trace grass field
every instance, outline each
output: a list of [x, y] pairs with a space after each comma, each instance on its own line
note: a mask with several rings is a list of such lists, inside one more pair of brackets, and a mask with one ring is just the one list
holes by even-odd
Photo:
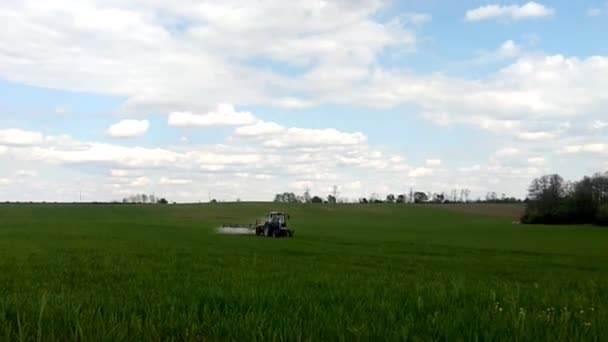
[[[512, 224], [516, 210], [511, 207], [491, 208], [497, 214], [483, 215], [483, 207], [462, 209], [400, 205], [286, 206], [240, 203], [236, 204], [144, 206], [118, 205], [0, 205], [0, 341], [63, 340], [108, 341], [140, 340], [245, 341], [299, 340], [322, 341], [393, 340], [434, 341], [505, 340], [532, 341], [608, 341], [608, 230], [591, 227], [543, 227]], [[297, 237], [290, 240], [216, 234], [215, 228], [222, 222], [249, 222], [274, 209], [289, 211]]]

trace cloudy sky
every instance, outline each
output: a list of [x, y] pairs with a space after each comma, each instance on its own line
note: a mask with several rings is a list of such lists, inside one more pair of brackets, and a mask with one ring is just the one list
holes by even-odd
[[0, 6], [0, 158], [0, 200], [78, 201], [80, 188], [84, 200], [117, 200], [138, 192], [153, 193], [179, 202], [208, 200], [209, 196], [224, 200], [271, 200], [275, 192], [290, 191], [327, 195], [336, 184], [342, 196], [352, 198], [418, 190], [443, 192], [468, 187], [476, 198], [490, 191], [523, 197], [531, 178], [555, 171], [570, 179], [608, 168], [608, 4], [603, 1], [558, 1], [518, 2], [423, 0], [300, 0], [218, 1], [195, 0], [3, 0]]

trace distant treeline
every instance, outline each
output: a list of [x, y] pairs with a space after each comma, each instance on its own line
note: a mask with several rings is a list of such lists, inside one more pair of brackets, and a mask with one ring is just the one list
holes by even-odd
[[131, 196], [123, 198], [122, 203], [126, 204], [129, 203], [148, 204], [146, 203], [153, 204], [167, 204], [168, 202], [165, 198], [159, 197], [157, 197], [153, 194], [147, 195], [149, 194], [136, 194]]
[[306, 190], [303, 195], [297, 195], [292, 192], [287, 192], [275, 195], [274, 200], [275, 203], [325, 203], [329, 204], [342, 203], [359, 203], [363, 204], [392, 203], [400, 204], [411, 203], [435, 203], [439, 204], [458, 203], [520, 203], [523, 201], [514, 197], [509, 197], [504, 194], [499, 195], [495, 192], [488, 192], [484, 199], [479, 198], [474, 200], [470, 199], [471, 191], [467, 189], [453, 190], [449, 193], [442, 192], [442, 193], [414, 191], [412, 188], [409, 193], [401, 194], [389, 194], [385, 197], [381, 197], [376, 194], [372, 194], [368, 197], [362, 197], [354, 201], [350, 201], [344, 198], [340, 198], [337, 186], [334, 186], [332, 193], [326, 197], [312, 196], [309, 190]]
[[597, 173], [590, 177], [586, 176], [578, 182], [567, 182], [559, 174], [547, 175], [533, 180], [529, 188], [528, 200], [522, 222], [533, 224], [589, 224], [608, 225], [608, 172], [604, 173]]

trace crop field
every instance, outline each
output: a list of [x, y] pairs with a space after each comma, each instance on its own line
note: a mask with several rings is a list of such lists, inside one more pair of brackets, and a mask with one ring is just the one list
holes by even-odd
[[[594, 227], [554, 227], [515, 225], [517, 207], [489, 207], [491, 215], [482, 215], [484, 208], [399, 205], [276, 205], [269, 202], [197, 205], [0, 205], [0, 341], [125, 341], [129, 340], [244, 341], [363, 341], [394, 340], [431, 341], [511, 340], [526, 341], [608, 341], [608, 230]], [[272, 210], [288, 211], [296, 234], [293, 239], [275, 239], [244, 235], [217, 234], [220, 223], [248, 223]]]

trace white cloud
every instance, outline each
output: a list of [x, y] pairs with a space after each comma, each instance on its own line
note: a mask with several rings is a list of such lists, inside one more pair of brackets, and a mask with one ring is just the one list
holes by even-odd
[[552, 139], [556, 136], [553, 133], [541, 131], [537, 131], [539, 132], [522, 132], [516, 135], [520, 140], [533, 141], [544, 140]]
[[608, 121], [596, 120], [591, 125], [591, 129], [594, 130], [601, 130], [607, 128], [608, 128]]
[[468, 173], [472, 172], [476, 172], [480, 170], [481, 170], [481, 165], [477, 164], [469, 167], [463, 167], [458, 170], [461, 172]]
[[19, 170], [15, 173], [15, 177], [22, 178], [30, 178], [37, 177], [38, 175], [37, 171], [33, 170]]
[[18, 129], [11, 128], [9, 129], [0, 129], [0, 144], [7, 145], [22, 146], [33, 145], [42, 143], [44, 138], [42, 133], [37, 132], [29, 131]]
[[495, 153], [494, 155], [498, 157], [509, 157], [518, 155], [520, 153], [519, 149], [512, 147], [508, 147], [500, 149], [496, 152]]
[[495, 62], [512, 59], [519, 57], [523, 54], [523, 48], [512, 40], [508, 40], [502, 43], [500, 47], [494, 51], [487, 52], [483, 51], [479, 54], [477, 61], [483, 63]]
[[106, 132], [108, 136], [122, 138], [131, 137], [135, 137], [143, 135], [148, 129], [150, 125], [148, 120], [122, 120], [117, 123], [110, 126]]
[[608, 2], [606, 2], [603, 7], [599, 7], [593, 8], [588, 10], [587, 15], [591, 17], [597, 17], [602, 16], [608, 14]]
[[415, 177], [413, 178], [430, 176], [433, 174], [433, 170], [427, 168], [421, 167], [417, 168], [412, 170], [408, 173], [409, 177]]
[[410, 23], [415, 26], [421, 26], [431, 22], [432, 18], [432, 16], [428, 14], [424, 13], [410, 13], [403, 15], [403, 16], [402, 20], [406, 23]]
[[130, 173], [128, 170], [115, 169], [111, 169], [110, 171], [111, 177], [116, 177], [120, 178], [125, 177], [129, 177]]
[[426, 161], [426, 165], [430, 167], [436, 167], [441, 165], [442, 163], [442, 161], [438, 159], [427, 159]]
[[275, 136], [264, 140], [263, 145], [269, 147], [279, 148], [290, 147], [305, 147], [324, 146], [328, 147], [337, 146], [360, 145], [366, 143], [367, 138], [364, 134], [359, 132], [351, 133], [341, 132], [332, 128], [322, 129], [288, 128], [284, 134]]
[[147, 186], [151, 184], [151, 180], [149, 178], [145, 177], [138, 177], [134, 179], [128, 184], [128, 185], [132, 187], [143, 187]]
[[256, 121], [255, 117], [249, 112], [237, 112], [233, 106], [229, 104], [219, 104], [215, 110], [204, 114], [194, 114], [190, 112], [173, 112], [169, 114], [168, 124], [171, 126], [183, 127], [196, 126], [206, 127], [217, 126], [237, 126], [250, 125]]
[[159, 184], [164, 185], [187, 185], [192, 183], [192, 180], [190, 179], [177, 179], [164, 177], [160, 179]]
[[0, 78], [30, 85], [126, 97], [125, 109], [133, 111], [150, 110], [156, 112], [187, 108], [196, 112], [205, 111], [212, 105], [222, 101], [239, 105], [270, 105], [288, 108], [304, 108], [314, 103], [295, 94], [287, 96], [299, 85], [273, 68], [264, 70], [250, 66], [252, 57], [279, 63], [309, 67], [314, 70], [335, 70], [345, 77], [351, 77], [343, 70], [359, 70], [363, 76], [377, 60], [379, 54], [387, 48], [412, 51], [416, 43], [416, 33], [407, 28], [429, 21], [428, 16], [417, 14], [405, 19], [396, 16], [377, 21], [377, 13], [388, 6], [387, 1], [375, 0], [309, 2], [304, 0], [251, 2], [242, 0], [218, 1], [109, 1], [96, 0], [39, 2], [34, 0], [6, 2], [0, 10], [0, 20], [13, 30], [0, 32], [0, 65], [4, 66], [0, 72]]
[[296, 190], [301, 191], [305, 190], [314, 186], [314, 183], [310, 181], [295, 181], [297, 182], [293, 182], [288, 186], [291, 188]]
[[555, 13], [554, 9], [545, 6], [539, 3], [533, 2], [529, 2], [521, 6], [515, 5], [508, 6], [494, 5], [488, 5], [466, 11], [465, 20], [471, 22], [473, 22], [493, 19], [506, 20], [522, 20], [527, 19], [547, 17], [551, 16]]
[[241, 136], [262, 137], [279, 134], [285, 132], [286, 128], [274, 122], [269, 122], [259, 121], [254, 124], [246, 126], [238, 127], [235, 131], [236, 135]]
[[535, 166], [544, 166], [547, 162], [545, 158], [543, 157], [532, 157], [527, 159], [528, 163], [529, 164]]
[[564, 147], [559, 150], [560, 153], [568, 154], [587, 153], [603, 153], [608, 152], [608, 144], [600, 143], [588, 143], [590, 144], [576, 145], [569, 145]]

